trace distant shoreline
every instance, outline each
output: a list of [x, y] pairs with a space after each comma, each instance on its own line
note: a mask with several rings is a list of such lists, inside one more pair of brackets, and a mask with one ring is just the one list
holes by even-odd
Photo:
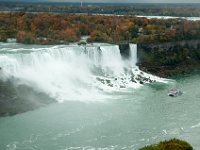
[[[177, 3], [179, 2], [168, 3], [164, 2], [160, 3], [155, 2], [149, 3], [144, 3], [146, 2], [141, 3], [137, 2], [136, 3], [132, 2], [123, 2], [125, 3], [121, 2], [115, 3], [110, 2], [104, 3], [106, 2], [84, 2], [84, 4], [91, 5], [115, 5], [113, 6], [122, 5], [131, 5], [129, 4], [134, 5], [189, 5], [187, 4], [192, 5], [196, 5], [196, 4], [200, 5], [200, 1], [199, 3], [193, 2], [191, 3], [185, 2]], [[55, 2], [57, 1], [51, 2], [45, 0], [37, 1], [18, 0], [9, 0], [11, 1], [4, 0], [0, 0], [1, 3], [8, 3], [25, 4], [65, 4], [72, 5], [72, 4], [76, 5], [80, 5], [80, 2]]]
[[34, 14], [41, 13], [58, 14], [62, 14], [77, 15], [90, 15], [99, 16], [97, 15], [102, 16], [125, 16], [136, 17], [140, 18], [155, 19], [180, 19], [192, 21], [199, 21], [200, 19], [200, 17], [186, 17], [170, 16], [161, 16], [157, 15], [159, 16], [143, 15], [145, 16], [141, 15], [126, 15], [110, 14], [105, 14], [101, 13], [103, 14], [97, 13], [72, 13], [56, 12], [30, 12], [14, 11], [1, 11], [0, 9], [0, 13], [16, 13], [14, 12], [19, 13], [30, 13]]
[[39, 0], [33, 1], [28, 1], [28, 2], [24, 0], [17, 1], [13, 0], [12, 1], [0, 0], [1, 4], [0, 5], [0, 11], [17, 12], [38, 12], [59, 13], [72, 13], [77, 14], [75, 13], [104, 14], [125, 15], [138, 16], [136, 15], [143, 16], [167, 16], [188, 17], [200, 17], [200, 3], [91, 3], [83, 2], [81, 5], [81, 2], [57, 2], [37, 1]]

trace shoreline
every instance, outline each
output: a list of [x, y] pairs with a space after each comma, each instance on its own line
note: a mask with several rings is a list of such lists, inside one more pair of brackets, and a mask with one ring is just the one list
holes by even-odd
[[[137, 44], [138, 49], [137, 52], [137, 56], [138, 60], [137, 64], [139, 68], [143, 71], [160, 77], [164, 77], [166, 78], [175, 76], [191, 74], [191, 73], [196, 72], [200, 70], [200, 62], [198, 61], [199, 55], [197, 58], [198, 53], [197, 52], [199, 48], [200, 44], [200, 40], [186, 40], [184, 41], [169, 42], [161, 43], [145, 43]], [[34, 44], [32, 45], [45, 46], [54, 46], [58, 45], [69, 46], [84, 46], [91, 47], [101, 45], [101, 46], [118, 45], [123, 52], [126, 53], [130, 43], [115, 43], [109, 44], [111, 43], [91, 43], [83, 42], [86, 44], [78, 44], [83, 41], [79, 41], [81, 42], [77, 42], [65, 44], [52, 44], [48, 45]], [[173, 58], [172, 60], [166, 60], [165, 55], [170, 55], [169, 57], [175, 54], [177, 58]], [[14, 39], [11, 40], [11, 42], [7, 42], [3, 42], [3, 44], [22, 44], [24, 43], [20, 43], [12, 42]], [[30, 46], [33, 44], [24, 44], [26, 45]], [[180, 52], [185, 54], [180, 56]], [[162, 61], [161, 63], [161, 59], [163, 59]], [[182, 57], [181, 59], [179, 58]]]

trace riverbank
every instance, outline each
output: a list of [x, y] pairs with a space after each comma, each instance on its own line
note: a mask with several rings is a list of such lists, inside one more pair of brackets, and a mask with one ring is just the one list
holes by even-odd
[[17, 13], [0, 13], [0, 41], [5, 42], [10, 38], [15, 38], [18, 43], [31, 44], [41, 44], [45, 45], [54, 44], [67, 44], [71, 42], [78, 42], [82, 36], [89, 36], [87, 42], [115, 43], [115, 44], [119, 43], [123, 41], [135, 43], [144, 43], [167, 42], [172, 42], [184, 40], [194, 40], [200, 38], [200, 32], [199, 28], [200, 24], [200, 21], [192, 21], [185, 18], [174, 18], [164, 19], [150, 18], [131, 16], [104, 15], [80, 14], [69, 14], [47, 13], [33, 13], [19, 12]]
[[140, 69], [146, 72], [148, 72], [161, 77], [168, 77], [187, 74], [200, 69], [200, 41], [198, 40], [188, 40], [186, 41], [169, 42], [161, 43], [146, 43], [138, 44], [138, 65]]
[[[163, 77], [169, 77], [180, 74], [184, 74], [200, 68], [199, 60], [200, 56], [198, 49], [200, 48], [200, 43], [198, 40], [200, 37], [200, 21], [193, 21], [185, 19], [177, 18], [160, 19], [154, 18], [148, 18], [129, 16], [118, 16], [114, 15], [112, 16], [85, 14], [68, 14], [46, 13], [29, 13], [22, 12], [18, 13], [0, 13], [0, 41], [6, 42], [11, 38], [15, 38], [17, 43], [47, 45], [64, 44], [68, 44], [72, 42], [80, 42], [80, 44], [93, 43], [97, 42], [102, 43], [110, 43], [114, 44], [127, 43], [134, 43], [138, 44], [138, 65], [141, 70]], [[88, 36], [87, 40], [83, 42], [80, 41], [82, 36]], [[124, 53], [124, 57], [127, 57], [128, 53]]]

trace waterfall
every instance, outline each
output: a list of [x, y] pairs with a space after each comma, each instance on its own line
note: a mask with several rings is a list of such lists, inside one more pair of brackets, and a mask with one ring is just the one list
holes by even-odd
[[121, 56], [120, 51], [117, 45], [106, 45], [100, 44], [85, 46], [72, 45], [46, 46], [33, 46], [28, 47], [24, 45], [16, 45], [11, 45], [11, 47], [1, 48], [0, 53], [0, 60], [1, 74], [0, 78], [4, 79], [16, 78], [19, 84], [25, 84], [49, 95], [60, 102], [67, 100], [94, 100], [107, 98], [106, 94], [114, 90], [120, 90], [128, 88], [135, 88], [140, 87], [143, 83], [152, 82], [146, 74], [144, 77], [142, 72], [136, 67], [137, 57], [137, 46], [134, 44], [130, 44], [130, 53], [131, 55], [129, 60], [123, 60]]
[[130, 53], [131, 57], [130, 57], [132, 65], [135, 66], [136, 66], [137, 60], [137, 45], [135, 44], [130, 44]]

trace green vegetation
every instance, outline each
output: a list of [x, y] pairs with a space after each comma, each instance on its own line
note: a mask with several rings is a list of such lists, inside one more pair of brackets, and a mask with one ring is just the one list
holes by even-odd
[[151, 43], [145, 44], [138, 44], [138, 64], [143, 71], [149, 72], [156, 75], [164, 77], [175, 76], [181, 74], [186, 74], [197, 70], [200, 69], [200, 50], [199, 52], [200, 46], [200, 41], [198, 40], [193, 40], [189, 41], [181, 41], [175, 42], [161, 43], [157, 43], [149, 44]]
[[172, 140], [160, 142], [159, 144], [152, 145], [144, 147], [138, 150], [193, 150], [192, 146], [188, 143], [185, 141], [184, 141], [177, 139], [170, 139]]
[[200, 39], [200, 21], [191, 21], [180, 19], [167, 19], [169, 20], [140, 18], [131, 16], [107, 16], [97, 15], [75, 14], [61, 14], [39, 13], [24, 13], [0, 13], [0, 41], [4, 42], [9, 38], [16, 38], [18, 43], [35, 44], [57, 44], [62, 43], [76, 42], [80, 40], [81, 36], [89, 36], [88, 42], [96, 42], [119, 43], [125, 41], [136, 43], [150, 43], [167, 42], [171, 42], [185, 40]]
[[139, 60], [138, 64], [142, 70], [164, 77], [187, 73], [193, 70], [200, 68], [200, 42], [197, 40], [200, 39], [200, 21], [190, 21], [182, 19], [153, 19], [141, 18], [130, 16], [110, 16], [82, 14], [69, 14], [35, 13], [25, 13], [22, 12], [18, 13], [0, 13], [0, 42], [6, 42], [8, 38], [16, 38], [17, 43], [34, 44], [67, 44], [71, 42], [78, 42], [81, 44], [87, 44], [83, 42], [79, 42], [81, 38], [83, 36], [88, 36], [87, 42], [102, 42], [115, 44], [131, 42], [138, 44], [138, 55]]

